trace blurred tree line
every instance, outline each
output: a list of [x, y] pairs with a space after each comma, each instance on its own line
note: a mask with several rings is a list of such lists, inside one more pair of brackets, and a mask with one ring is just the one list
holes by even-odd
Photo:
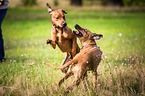
[[30, 6], [37, 5], [37, 0], [20, 0], [22, 1], [24, 6]]
[[[92, 2], [95, 1], [100, 1], [102, 5], [107, 6], [145, 6], [145, 0], [70, 0], [70, 5], [75, 6], [82, 6], [83, 5], [83, 1], [88, 1]], [[26, 6], [30, 6], [37, 5], [37, 0], [22, 0], [22, 1], [25, 7]], [[53, 0], [55, 6], [58, 6], [59, 5], [58, 0]]]
[[105, 5], [114, 6], [118, 5], [116, 6], [145, 6], [145, 0], [102, 0], [102, 4]]

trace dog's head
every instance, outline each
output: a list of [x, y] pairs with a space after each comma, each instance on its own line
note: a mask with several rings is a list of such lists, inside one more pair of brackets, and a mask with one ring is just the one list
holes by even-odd
[[92, 41], [101, 39], [103, 36], [102, 34], [98, 34], [90, 32], [87, 28], [83, 28], [81, 27], [77, 24], [76, 23], [75, 28], [77, 31], [74, 30], [73, 33], [79, 38], [81, 42]]
[[64, 28], [66, 25], [67, 27], [67, 24], [65, 18], [65, 14], [67, 14], [64, 10], [60, 9], [56, 10], [52, 9], [48, 3], [46, 5], [48, 9], [48, 12], [52, 15], [51, 19], [53, 24], [54, 23], [57, 27]]

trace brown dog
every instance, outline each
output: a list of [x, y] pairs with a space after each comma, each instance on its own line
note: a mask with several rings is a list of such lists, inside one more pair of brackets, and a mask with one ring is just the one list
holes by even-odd
[[82, 28], [78, 25], [76, 23], [75, 28], [79, 31], [77, 32], [78, 31], [73, 31], [74, 34], [80, 39], [82, 46], [82, 47], [80, 51], [72, 60], [68, 62], [64, 65], [59, 67], [52, 65], [48, 63], [44, 63], [54, 68], [61, 69], [65, 68], [65, 67], [69, 66], [69, 69], [63, 78], [59, 80], [58, 85], [59, 88], [60, 86], [64, 81], [66, 79], [72, 75], [76, 76], [75, 77], [75, 78], [72, 84], [68, 87], [67, 87], [65, 91], [67, 92], [72, 89], [73, 89], [74, 86], [78, 86], [80, 82], [80, 81], [85, 79], [87, 82], [87, 71], [91, 70], [93, 73], [93, 87], [94, 91], [96, 87], [97, 73], [97, 68], [101, 60], [101, 57], [102, 53], [100, 49], [96, 44], [95, 40], [97, 40], [103, 37], [103, 35], [94, 33], [91, 33], [88, 29], [84, 28]]
[[[51, 21], [52, 25], [51, 32], [51, 39], [47, 39], [46, 41], [48, 45], [49, 43], [55, 50], [56, 46], [57, 45], [62, 52], [67, 52], [67, 54], [61, 65], [63, 65], [67, 62], [71, 60], [80, 50], [80, 49], [77, 43], [77, 37], [73, 34], [72, 30], [68, 27], [67, 28], [67, 24], [65, 20], [65, 15], [63, 15], [67, 13], [65, 11], [61, 9], [55, 10], [52, 9], [48, 3], [47, 4], [48, 11], [51, 15]], [[67, 68], [63, 69], [62, 68], [62, 72], [66, 73], [67, 72]]]

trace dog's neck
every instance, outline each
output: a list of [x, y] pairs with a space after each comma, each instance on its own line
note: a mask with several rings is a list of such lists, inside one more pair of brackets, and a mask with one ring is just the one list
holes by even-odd
[[98, 45], [84, 45], [86, 46], [82, 46], [81, 49], [91, 46], [93, 47]]
[[84, 47], [95, 46], [97, 45], [95, 41], [93, 40], [88, 40], [84, 42], [80, 42], [82, 43], [82, 48], [80, 49], [86, 48]]
[[84, 42], [81, 42], [82, 47], [83, 46], [92, 45], [96, 45], [96, 44], [95, 40], [88, 40]]

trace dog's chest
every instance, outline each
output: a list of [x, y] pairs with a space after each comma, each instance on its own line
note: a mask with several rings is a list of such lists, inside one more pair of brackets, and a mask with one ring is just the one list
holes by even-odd
[[58, 31], [56, 32], [56, 36], [61, 39], [72, 39], [74, 35], [70, 33], [66, 30], [62, 31]]
[[68, 34], [67, 31], [67, 29], [63, 30], [56, 30], [56, 33], [57, 37], [64, 36], [67, 34]]

